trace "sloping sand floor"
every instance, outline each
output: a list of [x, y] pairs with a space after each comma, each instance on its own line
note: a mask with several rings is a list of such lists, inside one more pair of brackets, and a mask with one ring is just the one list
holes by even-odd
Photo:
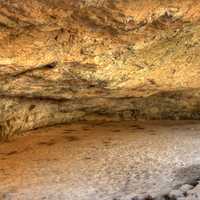
[[87, 123], [83, 122], [79, 123], [62, 125], [35, 130], [28, 133], [22, 137], [14, 138], [10, 141], [0, 145], [0, 199], [19, 200], [38, 200], [42, 199], [59, 200], [114, 200], [123, 199], [128, 200], [137, 195], [149, 194], [155, 196], [166, 193], [178, 185], [190, 182], [200, 177], [200, 123], [197, 121], [184, 121], [180, 122], [166, 121], [152, 121], [147, 122], [124, 122], [112, 123], [108, 122], [102, 123], [97, 122]]

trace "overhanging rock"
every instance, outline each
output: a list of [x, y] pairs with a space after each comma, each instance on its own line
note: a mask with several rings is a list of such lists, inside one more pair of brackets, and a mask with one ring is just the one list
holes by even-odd
[[99, 0], [28, 0], [2, 0], [0, 4], [0, 133], [2, 137], [39, 127], [76, 120], [109, 120], [162, 119], [200, 119], [200, 92], [199, 88], [200, 60], [200, 26], [199, 22], [200, 16], [200, 2], [192, 0], [159, 1], [131, 0], [125, 1]]

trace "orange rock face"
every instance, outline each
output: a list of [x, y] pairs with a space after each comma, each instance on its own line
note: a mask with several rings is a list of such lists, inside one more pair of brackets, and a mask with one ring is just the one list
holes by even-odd
[[0, 6], [0, 134], [4, 137], [12, 134], [39, 127], [59, 123], [63, 123], [75, 120], [83, 120], [164, 119], [200, 119], [199, 103], [200, 43], [200, 2], [193, 0], [180, 0], [170, 1], [152, 0], [148, 1], [142, 0], [120, 0], [116, 1], [110, 0], [28, 0], [2, 0]]

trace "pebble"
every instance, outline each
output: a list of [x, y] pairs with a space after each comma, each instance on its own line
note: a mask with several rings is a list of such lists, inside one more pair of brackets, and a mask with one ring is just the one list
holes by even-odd
[[193, 186], [188, 184], [185, 184], [181, 186], [180, 189], [182, 192], [186, 192], [193, 189]]
[[184, 191], [178, 190], [172, 190], [169, 195], [170, 198], [177, 198], [184, 197], [183, 192]]

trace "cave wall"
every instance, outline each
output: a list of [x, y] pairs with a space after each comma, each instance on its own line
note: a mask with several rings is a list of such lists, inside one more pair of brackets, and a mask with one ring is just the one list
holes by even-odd
[[28, 0], [1, 0], [0, 5], [0, 136], [4, 137], [39, 127], [78, 120], [128, 120], [151, 119], [200, 119], [200, 89], [199, 85], [200, 63], [200, 2], [196, 0], [168, 0], [164, 1], [158, 0], [125, 0]]

